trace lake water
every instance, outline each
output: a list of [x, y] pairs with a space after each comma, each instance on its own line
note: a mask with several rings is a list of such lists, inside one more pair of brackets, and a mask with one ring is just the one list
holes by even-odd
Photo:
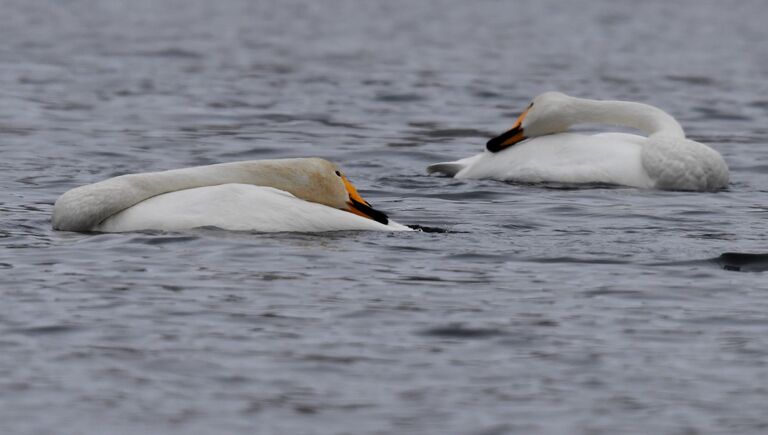
[[[4, 434], [633, 434], [768, 433], [768, 285], [766, 256], [720, 255], [768, 252], [768, 4], [763, 1], [592, 1], [586, 2], [418, 1], [52, 1], [0, 0], [0, 432]], [[121, 174], [242, 160], [321, 155], [340, 164], [367, 200], [399, 222], [448, 229], [448, 233], [243, 234], [208, 229], [182, 233], [81, 234], [52, 231], [49, 218], [56, 198], [68, 189]], [[482, 151], [486, 140], [506, 129], [533, 96], [551, 89], [582, 97], [642, 101], [673, 113], [691, 137], [720, 150], [732, 170], [730, 189], [716, 193], [659, 192], [627, 188], [524, 185], [426, 176], [426, 165]]]

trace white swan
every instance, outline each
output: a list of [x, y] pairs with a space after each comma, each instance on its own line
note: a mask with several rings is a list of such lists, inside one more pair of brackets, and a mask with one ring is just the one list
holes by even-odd
[[[687, 139], [682, 128], [674, 118], [661, 110], [649, 105], [631, 102], [590, 100], [571, 97], [557, 92], [549, 92], [537, 96], [516, 121], [511, 129], [488, 142], [486, 152], [457, 161], [433, 164], [428, 167], [428, 173], [441, 173], [460, 178], [484, 178], [522, 182], [603, 183], [635, 187], [671, 190], [711, 191], [726, 187], [729, 179], [728, 167], [718, 152], [700, 143]], [[623, 133], [602, 133], [593, 135], [565, 133], [569, 127], [580, 123], [596, 123], [626, 126], [640, 130], [648, 137]]]
[[354, 230], [407, 231], [411, 229], [388, 219], [385, 214], [372, 208], [359, 194], [355, 188], [333, 163], [317, 158], [262, 160], [228, 163], [151, 173], [129, 174], [73, 189], [62, 195], [55, 203], [52, 221], [54, 229], [72, 231], [118, 232], [154, 229], [174, 231], [209, 226], [230, 230], [248, 230], [266, 232], [299, 231], [304, 232]]

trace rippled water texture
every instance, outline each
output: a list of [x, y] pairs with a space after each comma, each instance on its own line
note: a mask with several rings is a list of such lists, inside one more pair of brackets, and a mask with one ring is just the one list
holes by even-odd
[[[466, 434], [767, 433], [768, 425], [768, 261], [765, 255], [768, 181], [768, 5], [763, 1], [592, 1], [588, 2], [400, 1], [50, 1], [0, 0], [0, 296], [0, 431], [4, 434]], [[449, 229], [449, 233], [240, 234], [207, 229], [188, 233], [78, 234], [50, 230], [52, 202], [65, 190], [120, 174], [239, 160], [317, 155], [339, 162], [369, 201], [401, 222]], [[481, 151], [487, 138], [503, 130], [531, 97], [549, 89], [584, 97], [625, 99], [653, 103], [676, 116], [691, 136], [722, 152], [733, 173], [729, 190], [713, 194], [646, 191], [624, 188], [519, 185], [426, 176], [425, 165]]]

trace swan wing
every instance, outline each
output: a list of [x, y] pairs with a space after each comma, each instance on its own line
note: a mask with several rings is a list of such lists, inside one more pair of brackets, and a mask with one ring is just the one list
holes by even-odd
[[653, 137], [652, 146], [647, 146], [643, 156], [643, 164], [649, 174], [656, 182], [656, 186], [661, 189], [674, 190], [701, 191], [716, 191], [728, 186], [729, 178], [729, 170], [726, 163], [718, 152], [703, 144], [687, 139], [667, 138], [669, 137]]

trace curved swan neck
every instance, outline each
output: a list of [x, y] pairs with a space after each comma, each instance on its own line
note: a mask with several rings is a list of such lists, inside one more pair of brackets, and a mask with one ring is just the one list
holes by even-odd
[[157, 172], [125, 175], [70, 190], [60, 197], [54, 208], [53, 225], [55, 229], [75, 231], [87, 231], [107, 218], [142, 201], [155, 196], [170, 192], [200, 187], [233, 183], [249, 184], [272, 187], [293, 193], [296, 197], [311, 196], [325, 187], [315, 179], [315, 174], [323, 170], [333, 172], [330, 162], [317, 158], [294, 159], [253, 161], [227, 163]]
[[571, 108], [570, 125], [581, 123], [594, 123], [624, 126], [637, 129], [649, 136], [660, 134], [682, 138], [686, 137], [684, 131], [678, 122], [673, 117], [662, 110], [649, 105], [635, 102], [590, 100], [571, 97], [569, 104]]

